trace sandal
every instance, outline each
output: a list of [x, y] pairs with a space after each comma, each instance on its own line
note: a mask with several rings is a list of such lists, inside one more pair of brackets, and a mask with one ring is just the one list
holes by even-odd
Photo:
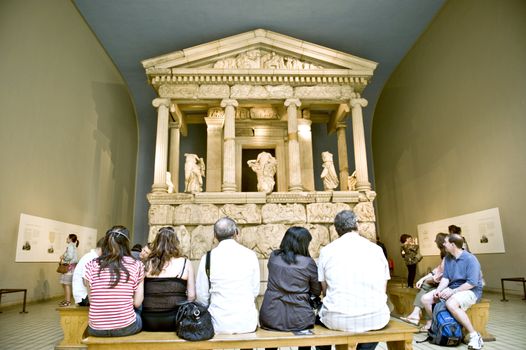
[[401, 320], [414, 326], [418, 326], [420, 322], [420, 320], [418, 319], [407, 317], [400, 317], [400, 321]]
[[63, 300], [65, 301], [60, 302], [59, 305], [61, 307], [66, 307], [71, 305], [71, 302], [67, 301]]
[[426, 327], [425, 325], [420, 328], [419, 329], [419, 333], [428, 333], [428, 332], [430, 328], [431, 327]]

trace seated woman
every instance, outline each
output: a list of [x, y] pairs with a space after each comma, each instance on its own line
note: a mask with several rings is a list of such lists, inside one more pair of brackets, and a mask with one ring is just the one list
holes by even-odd
[[[280, 248], [271, 253], [268, 263], [268, 284], [260, 311], [260, 324], [262, 328], [283, 331], [300, 331], [314, 327], [315, 315], [309, 301], [311, 295], [319, 296], [321, 292], [321, 285], [318, 281], [317, 267], [315, 262], [310, 256], [308, 249], [312, 236], [306, 228], [293, 226], [287, 230], [281, 242]], [[307, 347], [299, 347], [299, 350], [311, 349]]]
[[435, 242], [440, 251], [441, 263], [429, 273], [417, 281], [416, 286], [420, 290], [415, 297], [413, 305], [415, 306], [413, 310], [407, 317], [401, 317], [401, 320], [405, 321], [416, 326], [419, 326], [421, 312], [424, 308], [421, 299], [423, 295], [436, 288], [442, 277], [444, 269], [444, 258], [447, 253], [444, 247], [445, 237], [447, 237], [447, 233], [438, 233], [435, 238]]
[[142, 327], [141, 317], [134, 307], [139, 309], [143, 300], [144, 265], [131, 256], [129, 245], [128, 230], [122, 226], [115, 226], [106, 232], [101, 249], [101, 255], [86, 264], [84, 278], [88, 291], [90, 305], [87, 331], [89, 335], [101, 337], [124, 336], [130, 335], [140, 332]]
[[175, 319], [178, 309], [178, 305], [185, 301], [193, 301], [195, 298], [195, 280], [192, 265], [186, 258], [180, 256], [180, 246], [179, 241], [172, 227], [163, 227], [159, 231], [150, 248], [151, 250], [146, 260], [145, 265], [146, 276], [145, 281], [145, 293], [142, 312], [143, 328], [146, 331], [175, 331]]

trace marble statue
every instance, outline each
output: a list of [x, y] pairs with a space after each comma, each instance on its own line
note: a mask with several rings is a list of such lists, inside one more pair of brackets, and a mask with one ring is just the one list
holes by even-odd
[[252, 170], [257, 174], [257, 179], [258, 181], [257, 188], [259, 192], [271, 193], [274, 187], [275, 183], [274, 177], [276, 173], [277, 167], [277, 161], [270, 153], [266, 152], [262, 152], [258, 154], [258, 155], [256, 160], [249, 160], [247, 163]]
[[185, 153], [185, 192], [189, 193], [202, 192], [202, 188], [203, 182], [202, 177], [206, 176], [205, 175], [205, 166], [204, 159], [199, 157], [195, 154], [191, 154]]
[[168, 188], [167, 190], [169, 194], [174, 192], [174, 185], [171, 178], [171, 174], [170, 172], [166, 172], [166, 184]]
[[354, 171], [351, 176], [348, 177], [348, 187], [349, 191], [356, 191], [357, 179], [356, 175], [356, 171]]
[[323, 164], [322, 165], [323, 169], [321, 174], [321, 178], [323, 179], [324, 190], [329, 191], [333, 190], [338, 186], [339, 182], [338, 177], [336, 173], [333, 161], [333, 157], [332, 153], [326, 151], [321, 153], [322, 159]]

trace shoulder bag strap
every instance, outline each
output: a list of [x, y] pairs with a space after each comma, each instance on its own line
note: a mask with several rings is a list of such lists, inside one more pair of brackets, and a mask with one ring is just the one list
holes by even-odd
[[211, 255], [211, 251], [208, 251], [206, 254], [205, 271], [208, 278], [209, 288], [211, 287], [210, 276], [210, 267]]

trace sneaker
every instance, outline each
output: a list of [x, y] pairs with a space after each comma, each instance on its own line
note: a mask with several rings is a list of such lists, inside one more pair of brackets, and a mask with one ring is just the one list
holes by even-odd
[[482, 348], [484, 344], [481, 335], [478, 333], [474, 334], [476, 335], [471, 336], [470, 340], [468, 344], [468, 349], [471, 350], [475, 350], [482, 349]]

